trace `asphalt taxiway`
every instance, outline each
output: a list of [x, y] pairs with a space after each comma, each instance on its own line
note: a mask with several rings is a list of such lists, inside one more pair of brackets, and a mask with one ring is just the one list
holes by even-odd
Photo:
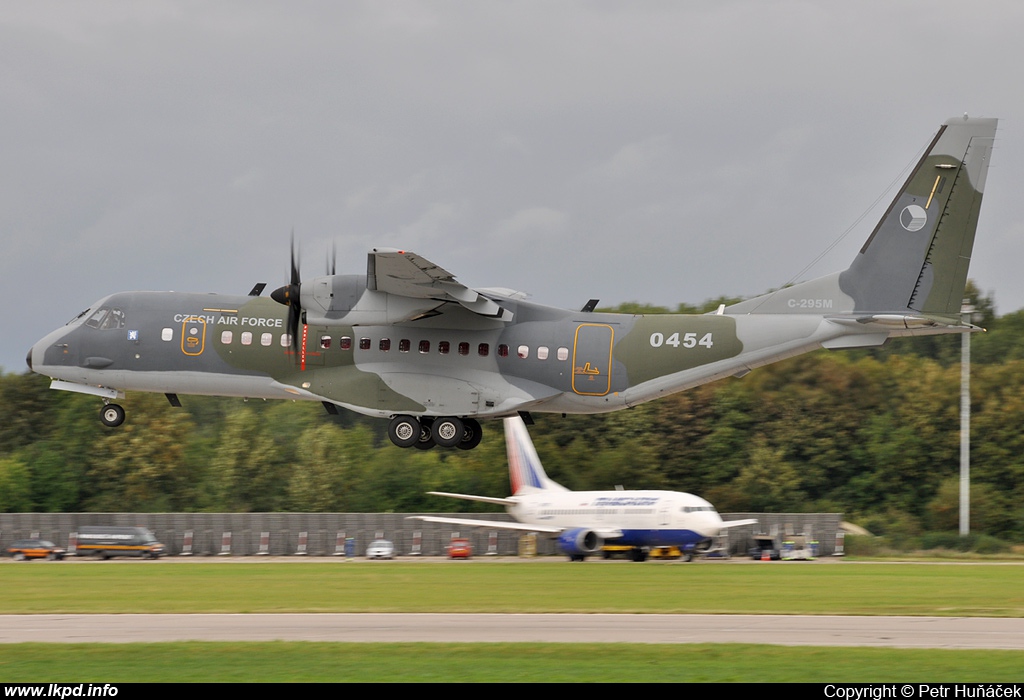
[[1024, 649], [1024, 618], [750, 615], [574, 614], [281, 614], [124, 614], [64, 615], [58, 614], [0, 615], [0, 643], [37, 642], [87, 642], [130, 643], [198, 640], [217, 641], [432, 642], [752, 643], [790, 645], [973, 649]]

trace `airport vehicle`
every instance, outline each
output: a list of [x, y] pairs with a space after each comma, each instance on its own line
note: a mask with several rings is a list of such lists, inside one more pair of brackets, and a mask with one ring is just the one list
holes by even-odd
[[390, 541], [385, 539], [376, 539], [371, 542], [367, 548], [365, 556], [369, 559], [393, 559], [395, 554], [394, 544]]
[[408, 516], [412, 519], [465, 526], [505, 529], [548, 534], [557, 537], [558, 548], [573, 561], [582, 561], [588, 556], [600, 552], [605, 542], [630, 548], [633, 561], [644, 561], [652, 548], [674, 546], [681, 550], [688, 561], [697, 553], [706, 550], [722, 529], [757, 523], [754, 519], [724, 522], [709, 502], [693, 494], [658, 490], [570, 491], [547, 478], [522, 417], [504, 418], [504, 424], [512, 497], [498, 498], [442, 492], [427, 492], [433, 495], [504, 505], [516, 523], [440, 516]]
[[997, 120], [964, 118], [945, 122], [848, 269], [699, 315], [640, 315], [595, 313], [596, 299], [574, 312], [530, 303], [520, 291], [464, 287], [451, 273], [414, 252], [380, 247], [369, 252], [365, 275], [328, 274], [303, 282], [293, 247], [289, 283], [263, 298], [264, 283], [256, 284], [248, 296], [129, 291], [105, 297], [33, 345], [26, 359], [31, 370], [52, 378], [51, 387], [102, 397], [101, 421], [112, 428], [124, 422], [125, 410], [116, 402], [127, 391], [163, 392], [172, 406], [180, 405], [179, 393], [320, 401], [333, 414], [340, 407], [389, 420], [389, 438], [398, 447], [474, 447], [481, 441], [481, 421], [532, 412], [588, 414], [615, 411], [823, 347], [833, 349], [879, 346], [892, 337], [980, 330], [962, 319], [960, 312]]
[[6, 550], [16, 561], [23, 561], [28, 559], [43, 558], [50, 560], [62, 560], [65, 555], [65, 550], [59, 547], [51, 541], [35, 538], [14, 541]]
[[143, 558], [156, 559], [166, 554], [166, 547], [156, 539], [155, 535], [148, 529], [140, 527], [102, 526], [83, 526], [79, 528], [76, 552], [78, 556], [94, 555], [106, 559], [116, 556], [131, 556]]
[[472, 546], [469, 540], [465, 538], [453, 538], [446, 547], [447, 555], [449, 559], [470, 559], [472, 556]]

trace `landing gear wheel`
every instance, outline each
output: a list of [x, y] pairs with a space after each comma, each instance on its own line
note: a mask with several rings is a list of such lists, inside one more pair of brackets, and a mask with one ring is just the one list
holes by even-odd
[[435, 420], [431, 429], [431, 433], [434, 441], [437, 445], [448, 448], [457, 446], [462, 439], [464, 434], [464, 427], [463, 423], [459, 418], [453, 417], [442, 417]]
[[634, 548], [631, 553], [632, 559], [635, 562], [643, 562], [647, 559], [648, 553], [641, 548]]
[[404, 448], [412, 447], [420, 439], [421, 429], [420, 423], [416, 418], [406, 415], [400, 415], [393, 418], [388, 428], [388, 436], [394, 445]]
[[467, 418], [463, 420], [463, 433], [462, 438], [456, 447], [463, 450], [470, 450], [479, 445], [482, 439], [482, 430], [479, 422], [474, 419]]
[[120, 426], [125, 421], [125, 411], [120, 405], [111, 403], [103, 406], [100, 412], [100, 419], [104, 426], [112, 428]]
[[433, 439], [431, 430], [434, 419], [427, 417], [423, 417], [419, 419], [420, 425], [420, 432], [418, 440], [414, 445], [415, 449], [426, 450], [433, 448], [436, 444]]

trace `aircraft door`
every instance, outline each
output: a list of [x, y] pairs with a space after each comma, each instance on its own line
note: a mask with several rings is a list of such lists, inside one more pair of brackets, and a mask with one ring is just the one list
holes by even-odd
[[611, 372], [614, 331], [611, 326], [604, 324], [581, 324], [576, 328], [573, 353], [573, 371], [572, 388], [576, 394], [590, 396], [605, 396], [611, 389]]
[[202, 316], [189, 316], [182, 321], [181, 336], [181, 349], [184, 354], [190, 356], [196, 356], [201, 355], [205, 348], [205, 341], [207, 330], [207, 319]]

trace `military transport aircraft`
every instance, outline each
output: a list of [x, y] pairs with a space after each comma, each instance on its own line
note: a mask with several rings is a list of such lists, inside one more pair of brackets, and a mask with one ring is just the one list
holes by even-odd
[[570, 491], [547, 478], [522, 417], [504, 418], [504, 424], [512, 497], [498, 498], [440, 492], [427, 492], [433, 495], [504, 505], [516, 523], [436, 516], [411, 516], [407, 518], [468, 527], [483, 527], [545, 533], [557, 537], [558, 548], [573, 561], [583, 561], [587, 555], [598, 553], [607, 540], [618, 546], [630, 547], [633, 561], [645, 561], [650, 548], [675, 546], [681, 550], [688, 562], [697, 553], [709, 550], [713, 540], [723, 529], [758, 523], [755, 519], [724, 521], [708, 501], [689, 493], [654, 490]]
[[964, 117], [946, 121], [847, 270], [791, 286], [703, 315], [635, 315], [595, 313], [596, 300], [576, 311], [541, 306], [508, 289], [468, 289], [446, 270], [413, 252], [380, 248], [369, 253], [366, 275], [326, 275], [302, 282], [293, 251], [290, 283], [263, 298], [260, 283], [246, 296], [129, 291], [104, 298], [35, 344], [26, 358], [31, 369], [52, 379], [51, 388], [94, 394], [105, 401], [100, 417], [111, 428], [124, 422], [124, 410], [114, 402], [128, 391], [162, 392], [175, 407], [181, 394], [315, 400], [332, 413], [341, 407], [390, 420], [389, 436], [396, 446], [473, 448], [480, 442], [480, 421], [531, 412], [594, 413], [615, 411], [812, 350], [876, 346], [895, 336], [965, 332], [977, 329], [961, 320], [960, 311], [997, 120]]

